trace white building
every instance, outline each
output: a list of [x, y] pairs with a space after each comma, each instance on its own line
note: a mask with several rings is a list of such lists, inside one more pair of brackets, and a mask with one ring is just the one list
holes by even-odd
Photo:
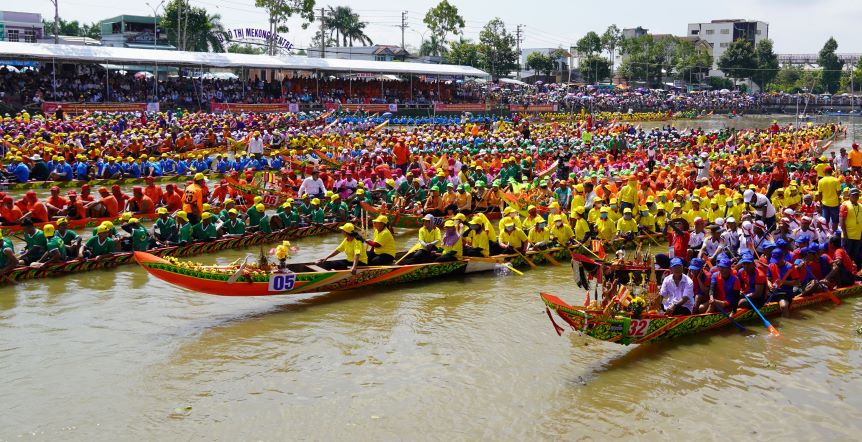
[[742, 38], [755, 45], [760, 41], [768, 38], [768, 23], [760, 21], [752, 21], [737, 19], [729, 19], [725, 20], [716, 20], [706, 23], [689, 23], [686, 35], [690, 37], [697, 37], [709, 43], [712, 47], [713, 65], [709, 76], [725, 76], [717, 67], [717, 62], [733, 41]]
[[321, 52], [321, 47], [309, 47], [306, 51], [308, 57], [313, 58], [325, 58], [355, 60], [382, 61], [404, 61], [411, 55], [406, 50], [394, 45], [375, 45], [371, 46], [341, 47], [327, 47]]

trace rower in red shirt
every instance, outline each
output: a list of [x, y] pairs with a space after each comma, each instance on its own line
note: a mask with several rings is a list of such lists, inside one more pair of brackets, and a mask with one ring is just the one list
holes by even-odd
[[19, 207], [14, 204], [14, 201], [10, 196], [5, 196], [0, 204], [0, 224], [9, 225], [18, 223], [23, 213], [22, 212]]
[[57, 185], [50, 188], [50, 195], [46, 201], [46, 205], [50, 215], [53, 216], [57, 215], [59, 211], [66, 207], [68, 200], [60, 195], [60, 189]]
[[145, 196], [149, 197], [152, 201], [154, 205], [158, 205], [161, 203], [163, 196], [163, 191], [160, 185], [154, 183], [153, 177], [149, 176], [145, 178], [146, 185], [144, 188], [143, 192]]

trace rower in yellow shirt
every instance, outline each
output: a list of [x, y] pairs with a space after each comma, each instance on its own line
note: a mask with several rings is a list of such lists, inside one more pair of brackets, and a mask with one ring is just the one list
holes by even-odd
[[575, 214], [572, 219], [574, 226], [574, 236], [575, 240], [581, 242], [585, 241], [587, 234], [591, 232], [590, 226], [586, 219], [584, 219], [584, 211], [583, 207], [575, 208]]
[[634, 176], [629, 176], [627, 179], [627, 184], [621, 188], [617, 196], [620, 206], [624, 208], [632, 208], [637, 207], [640, 199], [639, 196], [638, 183]]
[[600, 215], [595, 224], [598, 239], [609, 241], [613, 239], [616, 233], [617, 229], [616, 223], [609, 218], [609, 209], [604, 207], [600, 209]]
[[468, 224], [469, 230], [466, 234], [466, 244], [463, 249], [464, 256], [486, 257], [490, 255], [490, 250], [488, 234], [485, 229], [485, 225], [481, 217], [475, 215]]
[[397, 251], [395, 241], [391, 231], [388, 225], [388, 217], [385, 215], [380, 215], [371, 222], [374, 230], [373, 235], [373, 240], [366, 243], [373, 248], [367, 253], [369, 265], [380, 266], [384, 266], [391, 265], [394, 261]]
[[530, 249], [539, 249], [539, 250], [547, 248], [550, 244], [550, 232], [546, 227], [546, 223], [544, 219], [536, 221], [535, 225], [531, 228], [527, 237], [530, 244]]
[[508, 206], [503, 209], [503, 216], [500, 220], [498, 224], [498, 229], [501, 233], [504, 229], [504, 224], [507, 220], [511, 220], [516, 228], [520, 229], [522, 226], [521, 221], [516, 210], [510, 206]]
[[586, 218], [589, 224], [594, 225], [599, 219], [602, 206], [601, 207], [601, 202], [597, 197], [594, 201], [592, 209], [590, 208]]
[[525, 230], [529, 230], [540, 220], [544, 221], [544, 218], [538, 215], [536, 207], [533, 204], [528, 207], [528, 214], [522, 222], [522, 228]]
[[627, 207], [623, 211], [623, 217], [617, 221], [616, 230], [616, 236], [624, 238], [630, 237], [636, 235], [638, 230], [638, 224], [633, 217], [632, 209]]
[[549, 206], [549, 214], [548, 219], [556, 215], [560, 215], [564, 222], [568, 225], [568, 216], [561, 211], [561, 207], [558, 201], [552, 201]]
[[647, 206], [640, 206], [640, 216], [637, 221], [638, 221], [638, 226], [644, 229], [649, 232], [657, 232], [656, 227], [656, 220], [655, 216], [649, 210]]
[[700, 200], [696, 197], [691, 200], [691, 209], [685, 213], [684, 218], [692, 224], [694, 219], [695, 218], [699, 217], [703, 219], [707, 219], [708, 215], [707, 211], [701, 208], [701, 204]]
[[551, 238], [559, 245], [564, 246], [568, 245], [569, 241], [574, 237], [574, 232], [568, 223], [564, 222], [563, 216], [558, 214], [559, 215], [552, 215], [551, 218], [552, 223], [550, 229]]
[[585, 202], [584, 191], [584, 185], [579, 183], [574, 186], [575, 191], [572, 196], [570, 207], [570, 216], [573, 217], [574, 210], [578, 207], [584, 207]]
[[609, 202], [609, 209], [608, 213], [609, 219], [615, 223], [622, 218], [622, 212], [620, 212], [617, 198], [611, 198]]
[[523, 253], [525, 250], [528, 243], [528, 237], [520, 228], [516, 227], [511, 218], [504, 218], [502, 224], [498, 239], [499, 244], [502, 249], [504, 254], [513, 254], [516, 250]]

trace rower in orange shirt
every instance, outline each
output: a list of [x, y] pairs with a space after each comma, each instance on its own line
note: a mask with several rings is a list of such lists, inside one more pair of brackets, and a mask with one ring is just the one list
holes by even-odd
[[148, 196], [152, 201], [154, 205], [160, 205], [163, 197], [163, 191], [160, 185], [154, 183], [154, 178], [148, 175], [145, 179], [146, 185], [143, 190], [144, 195]]
[[97, 218], [102, 218], [106, 217], [115, 218], [119, 215], [119, 209], [117, 199], [110, 193], [106, 187], [100, 187], [98, 191], [100, 195], [100, 199], [86, 204], [84, 207], [92, 212], [92, 217]]
[[68, 204], [68, 200], [60, 195], [60, 188], [57, 186], [53, 186], [50, 190], [50, 195], [46, 202], [46, 206], [50, 215], [54, 216]]
[[190, 223], [194, 225], [200, 221], [203, 208], [205, 177], [202, 173], [197, 173], [195, 176], [194, 182], [186, 186], [183, 198], [183, 209], [187, 214]]
[[23, 214], [19, 207], [13, 204], [14, 199], [6, 195], [0, 204], [0, 223], [5, 224], [14, 224], [18, 223]]
[[166, 185], [166, 190], [162, 197], [165, 205], [167, 206], [168, 211], [172, 213], [182, 209], [182, 194], [177, 192], [175, 188], [174, 184], [170, 183]]

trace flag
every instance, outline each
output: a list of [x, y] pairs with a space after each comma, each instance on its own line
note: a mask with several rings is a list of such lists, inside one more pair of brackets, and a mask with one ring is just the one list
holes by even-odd
[[625, 286], [621, 286], [618, 294], [615, 300], [625, 307], [631, 302], [632, 297], [629, 289]]
[[389, 120], [387, 119], [382, 123], [376, 126], [372, 129], [372, 133], [376, 133], [377, 132], [381, 129], [389, 124]]
[[606, 252], [602, 241], [594, 238], [591, 242], [591, 249], [600, 259], [604, 259], [606, 256]]

